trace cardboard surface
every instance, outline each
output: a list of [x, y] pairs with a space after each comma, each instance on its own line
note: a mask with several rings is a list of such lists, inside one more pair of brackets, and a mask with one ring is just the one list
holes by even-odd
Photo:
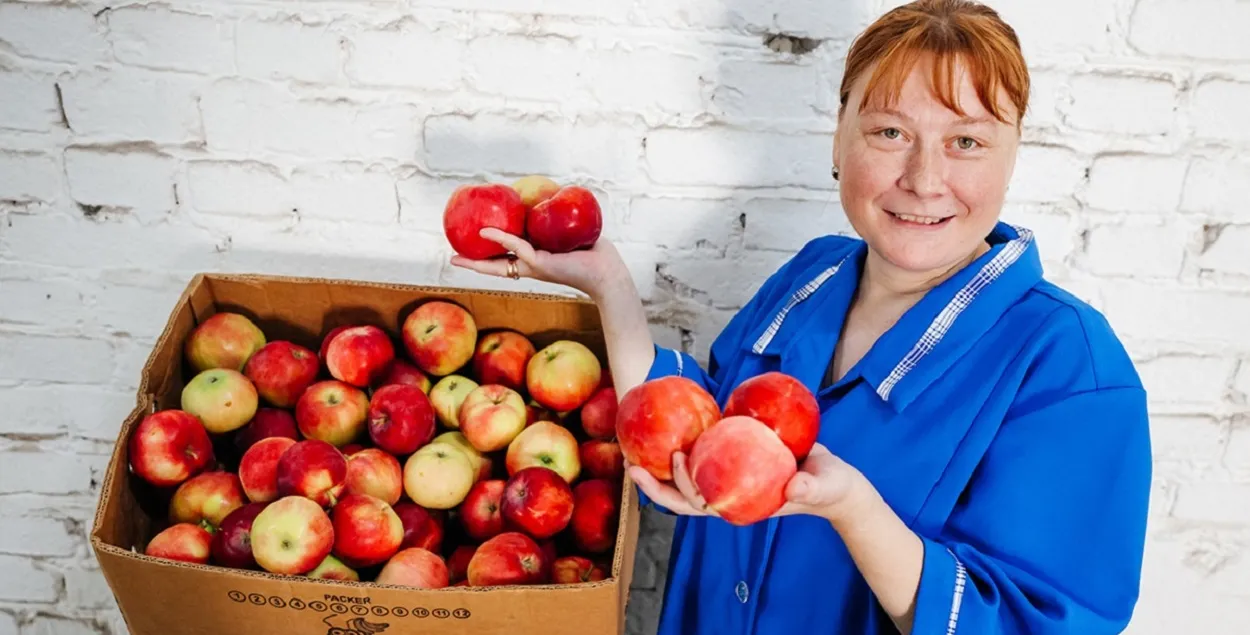
[[607, 359], [596, 306], [586, 301], [556, 296], [303, 278], [244, 275], [197, 275], [174, 307], [142, 373], [136, 406], [122, 426], [105, 478], [91, 536], [92, 547], [133, 635], [231, 635], [280, 633], [294, 635], [365, 635], [375, 633], [442, 633], [451, 635], [623, 633], [639, 523], [638, 506], [629, 480], [622, 489], [621, 517], [609, 579], [576, 585], [547, 585], [421, 590], [367, 583], [324, 581], [160, 560], [141, 555], [148, 540], [163, 527], [168, 496], [128, 473], [127, 439], [144, 416], [154, 410], [177, 407], [188, 371], [184, 364], [181, 345], [194, 326], [216, 312], [229, 310], [249, 316], [271, 340], [286, 339], [316, 350], [323, 336], [338, 325], [370, 323], [397, 336], [401, 322], [421, 301], [436, 298], [456, 301], [473, 313], [480, 331], [505, 327], [527, 334], [538, 348], [557, 339], [573, 339], [589, 346], [606, 366]]

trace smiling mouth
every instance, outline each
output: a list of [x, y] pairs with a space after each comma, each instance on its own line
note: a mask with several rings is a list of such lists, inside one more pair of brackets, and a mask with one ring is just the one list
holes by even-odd
[[944, 224], [950, 220], [954, 216], [942, 217], [944, 218], [916, 216], [905, 214], [899, 214], [886, 210], [887, 213], [896, 220], [910, 225], [931, 226], [939, 226]]

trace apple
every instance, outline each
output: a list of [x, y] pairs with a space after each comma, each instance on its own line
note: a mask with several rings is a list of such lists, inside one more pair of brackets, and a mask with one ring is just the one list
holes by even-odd
[[735, 525], [747, 525], [766, 519], [786, 503], [785, 488], [797, 470], [797, 462], [791, 450], [769, 426], [751, 417], [739, 415], [725, 418], [703, 432], [695, 442], [688, 459], [691, 481], [710, 507], [724, 520]]
[[214, 464], [215, 454], [208, 432], [196, 416], [181, 410], [169, 409], [156, 412], [145, 416], [133, 433], [129, 442], [128, 455], [132, 471], [147, 482], [158, 487], [170, 487], [178, 485]]
[[679, 376], [667, 376], [644, 382], [629, 390], [620, 401], [616, 422], [616, 436], [625, 459], [630, 464], [640, 466], [659, 481], [672, 481], [672, 455], [679, 451], [688, 454], [696, 439], [721, 419], [720, 409], [714, 398], [704, 389], [691, 379]]
[[555, 423], [544, 421], [539, 421], [521, 431], [508, 447], [505, 458], [505, 463], [508, 474], [513, 476], [523, 469], [534, 466], [549, 468], [561, 476], [568, 483], [572, 483], [581, 472], [580, 449], [577, 440], [569, 430]]
[[564, 253], [592, 247], [599, 239], [603, 226], [603, 218], [600, 206], [592, 192], [584, 187], [573, 185], [566, 185], [549, 197], [528, 210], [525, 221], [525, 234], [534, 248], [554, 253]]
[[603, 553], [610, 550], [615, 545], [619, 518], [619, 490], [614, 483], [605, 479], [593, 479], [578, 483], [573, 489], [574, 504], [570, 527], [574, 543], [581, 552], [592, 554]]
[[432, 386], [429, 376], [410, 363], [399, 358], [394, 358], [387, 370], [378, 383], [378, 387], [396, 384], [410, 385], [418, 388], [428, 394]]
[[338, 334], [351, 327], [348, 325], [343, 325], [332, 329], [323, 337], [318, 354], [319, 361], [322, 365], [326, 363], [326, 356], [331, 342]]
[[320, 368], [316, 353], [307, 348], [288, 341], [279, 340], [267, 343], [251, 357], [244, 368], [243, 373], [254, 385], [260, 397], [268, 403], [279, 408], [292, 408], [304, 390], [316, 380]]
[[211, 545], [212, 558], [215, 563], [226, 567], [240, 569], [259, 569], [253, 554], [251, 540], [251, 530], [255, 517], [266, 507], [266, 503], [250, 503], [236, 509], [226, 516], [219, 527], [213, 534]]
[[610, 440], [615, 437], [616, 418], [618, 410], [618, 400], [614, 387], [599, 387], [581, 408], [580, 417], [583, 429], [588, 436], [593, 439]]
[[245, 453], [255, 443], [266, 438], [281, 437], [297, 441], [301, 439], [295, 418], [291, 411], [272, 407], [259, 407], [252, 420], [235, 434], [235, 447], [240, 456]]
[[440, 379], [431, 389], [429, 397], [439, 422], [445, 427], [451, 429], [459, 429], [459, 413], [465, 399], [474, 390], [480, 386], [476, 381], [460, 375], [449, 375]]
[[507, 250], [497, 243], [481, 237], [480, 232], [483, 228], [492, 227], [517, 236], [524, 236], [527, 210], [519, 193], [510, 186], [494, 183], [460, 185], [454, 190], [444, 209], [443, 224], [445, 234], [452, 248], [463, 257], [477, 260], [486, 259], [505, 254]]
[[366, 494], [350, 494], [343, 497], [334, 507], [331, 514], [334, 531], [334, 541], [333, 554], [350, 567], [359, 568], [372, 566], [386, 561], [398, 552], [404, 536], [404, 527], [399, 517], [386, 502]]
[[336, 447], [342, 447], [364, 436], [369, 406], [369, 398], [362, 390], [339, 380], [330, 379], [318, 382], [308, 387], [296, 404], [295, 415], [300, 433], [306, 438], [325, 441]]
[[234, 431], [246, 425], [253, 417], [258, 409], [259, 397], [255, 387], [247, 377], [238, 371], [222, 368], [215, 368], [200, 372], [186, 384], [181, 394], [181, 408], [185, 411], [196, 416], [209, 433], [220, 434]]
[[431, 443], [424, 446], [408, 458], [404, 467], [404, 490], [413, 502], [430, 509], [451, 509], [463, 501], [476, 479], [476, 472], [472, 463], [465, 453], [450, 443]]
[[466, 497], [460, 509], [460, 518], [466, 534], [477, 541], [485, 540], [501, 533], [505, 528], [501, 508], [506, 482], [500, 478], [476, 482]]
[[278, 477], [278, 467], [281, 458], [288, 449], [298, 442], [284, 437], [271, 437], [257, 442], [243, 454], [239, 464], [238, 475], [243, 490], [250, 501], [257, 503], [271, 502], [279, 498]]
[[552, 566], [552, 582], [556, 584], [576, 584], [603, 580], [607, 577], [605, 571], [590, 560], [582, 556], [565, 556], [555, 560]]
[[267, 572], [299, 576], [317, 568], [331, 552], [335, 540], [333, 524], [329, 516], [318, 503], [302, 496], [289, 496], [268, 504], [254, 519], [252, 527], [252, 542], [253, 554], [259, 566]]
[[526, 426], [526, 410], [524, 398], [516, 391], [500, 384], [483, 384], [471, 391], [464, 399], [458, 414], [460, 431], [473, 447], [483, 454], [505, 449]]
[[376, 446], [396, 456], [409, 455], [431, 440], [435, 433], [436, 415], [432, 404], [426, 393], [414, 386], [403, 384], [394, 384], [380, 387], [374, 392], [367, 409], [368, 434]]
[[347, 458], [347, 471], [344, 490], [344, 494], [366, 494], [377, 498], [391, 505], [395, 505], [400, 499], [403, 493], [403, 480], [402, 467], [396, 457], [378, 448], [366, 448], [350, 454], [344, 454]]
[[336, 580], [343, 581], [360, 581], [360, 576], [358, 572], [348, 566], [332, 555], [327, 555], [323, 561], [315, 568], [304, 576], [310, 579]]
[[195, 327], [186, 338], [184, 344], [184, 355], [196, 373], [216, 368], [223, 368], [238, 371], [242, 371], [249, 359], [266, 344], [265, 335], [255, 323], [245, 316], [230, 312], [221, 312], [211, 316]]
[[403, 524], [404, 534], [400, 549], [419, 547], [435, 552], [440, 552], [444, 535], [443, 521], [440, 516], [412, 502], [405, 501], [395, 505], [393, 508]]
[[288, 497], [293, 495], [302, 496], [312, 500], [322, 507], [332, 507], [342, 495], [346, 485], [347, 459], [339, 450], [327, 442], [314, 439], [307, 439], [296, 443], [283, 453], [278, 463], [277, 478], [279, 496]]
[[526, 208], [531, 208], [555, 194], [562, 187], [549, 177], [542, 175], [527, 175], [513, 182], [511, 186], [520, 195], [522, 203]]
[[365, 449], [365, 446], [359, 443], [352, 443], [339, 448], [341, 453], [346, 457], [350, 457], [355, 454]]
[[572, 489], [562, 476], [547, 467], [529, 467], [519, 471], [508, 479], [502, 496], [501, 513], [508, 526], [519, 529], [535, 539], [550, 538], [567, 527], [573, 515], [575, 500]]
[[466, 580], [468, 565], [477, 549], [477, 545], [460, 545], [451, 553], [447, 560], [449, 572], [449, 580], [457, 582]]
[[792, 376], [774, 370], [748, 379], [738, 385], [731, 393], [722, 412], [724, 417], [747, 416], [758, 420], [773, 429], [800, 462], [805, 459], [816, 441], [820, 428], [820, 409], [814, 394], [801, 382]]
[[467, 578], [469, 586], [478, 587], [487, 586], [536, 584], [542, 582], [545, 576], [544, 565], [545, 556], [537, 543], [530, 537], [520, 532], [510, 531], [499, 534], [478, 546], [467, 567]]
[[579, 450], [579, 456], [584, 472], [592, 478], [597, 478], [622, 481], [624, 473], [624, 458], [618, 443], [597, 439], [591, 439], [582, 443]]
[[380, 380], [387, 371], [395, 357], [395, 351], [391, 339], [381, 328], [371, 325], [361, 325], [345, 329], [335, 335], [326, 348], [325, 363], [330, 374], [333, 378], [360, 388], [369, 386]]
[[214, 529], [218, 527], [229, 513], [245, 505], [248, 501], [237, 476], [232, 473], [220, 471], [198, 473], [177, 487], [169, 503], [169, 520], [171, 524], [183, 523], [206, 524]]
[[465, 437], [462, 432], [453, 430], [445, 432], [434, 438], [431, 442], [443, 442], [451, 444], [465, 452], [475, 469], [477, 475], [475, 480], [479, 481], [489, 478], [493, 471], [493, 460], [488, 456], [477, 450]]
[[469, 363], [476, 348], [478, 332], [476, 323], [471, 313], [459, 305], [449, 301], [435, 300], [423, 303], [407, 316], [402, 325], [402, 341], [411, 359], [419, 369], [431, 375], [441, 377], [451, 374]]
[[527, 337], [520, 333], [512, 330], [498, 330], [483, 335], [477, 345], [472, 361], [472, 367], [477, 381], [483, 384], [501, 384], [517, 391], [524, 389], [527, 364], [536, 352], [535, 347]]
[[449, 570], [444, 560], [438, 555], [428, 550], [416, 547], [401, 550], [388, 560], [376, 579], [376, 584], [395, 585], [415, 588], [430, 589], [443, 588], [449, 586]]
[[558, 412], [569, 412], [583, 405], [593, 394], [601, 380], [602, 370], [599, 360], [589, 348], [578, 342], [570, 340], [558, 340], [538, 351], [527, 364], [526, 379], [527, 390], [532, 398], [540, 404]]
[[527, 418], [526, 425], [528, 426], [538, 421], [549, 421], [557, 424], [560, 420], [559, 414], [531, 399], [527, 403]]
[[150, 540], [144, 551], [145, 555], [157, 558], [207, 565], [211, 554], [212, 533], [200, 526], [192, 523], [179, 523], [170, 526], [160, 532]]

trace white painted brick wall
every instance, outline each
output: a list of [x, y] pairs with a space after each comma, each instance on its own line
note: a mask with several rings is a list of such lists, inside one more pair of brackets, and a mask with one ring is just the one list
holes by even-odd
[[[607, 234], [618, 241], [650, 310], [657, 340], [705, 358], [712, 337], [779, 262], [821, 232], [850, 232], [827, 174], [836, 95], [849, 38], [896, 0], [602, 0], [430, 0], [418, 3], [190, 0], [165, 5], [0, 1], [0, 413], [0, 634], [126, 632], [85, 542], [102, 469], [153, 339], [190, 273], [207, 270], [250, 271], [562, 291], [545, 284], [487, 279], [449, 267], [439, 214], [451, 189], [464, 182], [541, 172], [591, 186], [605, 204]], [[1035, 229], [1050, 276], [1105, 311], [1127, 342], [1150, 391], [1157, 464], [1143, 595], [1133, 634], [1250, 631], [1250, 213], [1250, 4], [1228, 0], [992, 0], [1018, 28], [1034, 68], [1034, 99], [1005, 218]], [[632, 634], [654, 630], [672, 521], [647, 513], [628, 624]], [[803, 56], [773, 52], [763, 42], [776, 33], [816, 38], [821, 46]]]

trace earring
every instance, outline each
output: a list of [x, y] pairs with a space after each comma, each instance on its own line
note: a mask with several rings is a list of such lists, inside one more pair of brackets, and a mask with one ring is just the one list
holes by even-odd
[[838, 168], [836, 166], [832, 167], [831, 172], [832, 177], [836, 182], [839, 178], [839, 172]]

